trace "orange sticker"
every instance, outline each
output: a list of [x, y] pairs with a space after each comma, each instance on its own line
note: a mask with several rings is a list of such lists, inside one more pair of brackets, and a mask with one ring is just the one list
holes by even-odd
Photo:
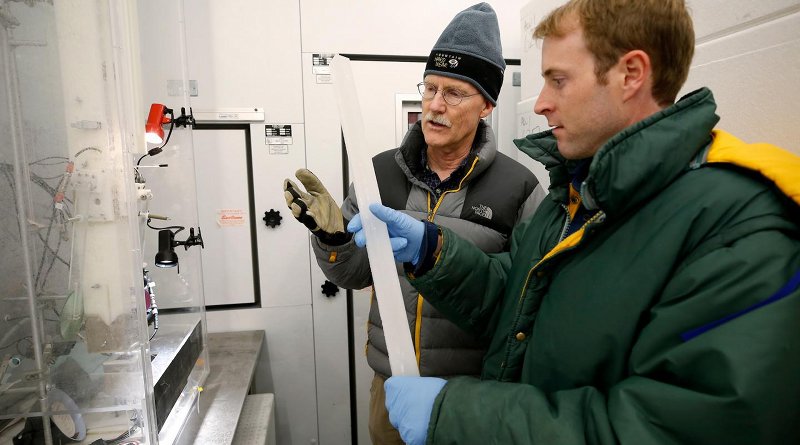
[[218, 209], [218, 215], [217, 222], [220, 227], [241, 226], [245, 225], [246, 212], [242, 209]]

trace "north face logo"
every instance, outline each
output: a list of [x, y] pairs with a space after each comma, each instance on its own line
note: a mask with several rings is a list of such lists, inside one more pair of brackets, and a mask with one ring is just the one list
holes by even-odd
[[472, 206], [472, 210], [478, 215], [490, 220], [492, 219], [492, 209], [482, 204], [477, 204], [479, 205]]

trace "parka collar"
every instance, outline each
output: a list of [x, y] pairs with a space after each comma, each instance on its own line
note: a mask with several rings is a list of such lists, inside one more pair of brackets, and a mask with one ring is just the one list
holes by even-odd
[[[711, 141], [711, 131], [719, 119], [715, 113], [716, 105], [710, 90], [702, 88], [685, 96], [675, 104], [619, 132], [601, 147], [595, 155], [590, 166], [588, 175], [581, 188], [584, 205], [604, 211], [610, 217], [622, 214], [629, 209], [635, 207], [661, 190], [687, 169], [694, 155]], [[551, 176], [551, 198], [563, 203], [568, 195], [567, 186], [569, 179], [568, 169], [569, 163], [558, 152], [556, 142], [550, 130], [513, 141], [522, 151], [545, 165]]]

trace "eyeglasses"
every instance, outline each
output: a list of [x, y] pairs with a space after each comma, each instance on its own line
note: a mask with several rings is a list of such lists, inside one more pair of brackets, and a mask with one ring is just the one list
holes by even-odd
[[420, 82], [417, 86], [423, 100], [433, 100], [437, 92], [440, 91], [443, 99], [448, 105], [455, 106], [459, 105], [463, 99], [481, 94], [482, 93], [464, 94], [455, 89], [447, 88], [441, 89], [441, 90], [434, 85], [424, 82]]

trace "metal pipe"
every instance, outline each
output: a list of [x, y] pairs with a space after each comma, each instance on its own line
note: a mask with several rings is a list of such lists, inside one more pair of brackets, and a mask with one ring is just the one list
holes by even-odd
[[32, 339], [36, 368], [39, 373], [38, 387], [41, 410], [44, 414], [42, 416], [45, 444], [53, 445], [50, 424], [50, 418], [47, 414], [47, 389], [43, 377], [45, 369], [40, 335], [37, 305], [34, 284], [32, 279], [33, 275], [26, 225], [26, 215], [23, 191], [23, 178], [27, 170], [27, 165], [24, 152], [20, 98], [15, 59], [11, 53], [9, 29], [5, 28], [2, 34], [2, 45], [0, 45], [6, 71], [5, 82], [6, 93], [8, 98], [9, 114], [11, 122], [11, 144], [14, 156], [14, 168], [16, 203], [25, 272], [25, 276], [29, 309], [31, 318]]
[[189, 85], [188, 62], [185, 17], [185, 4], [184, 0], [179, 0], [178, 17], [179, 26], [178, 30], [179, 34], [179, 43], [181, 62], [182, 79], [184, 84], [183, 93], [183, 104], [188, 107], [189, 105]]

